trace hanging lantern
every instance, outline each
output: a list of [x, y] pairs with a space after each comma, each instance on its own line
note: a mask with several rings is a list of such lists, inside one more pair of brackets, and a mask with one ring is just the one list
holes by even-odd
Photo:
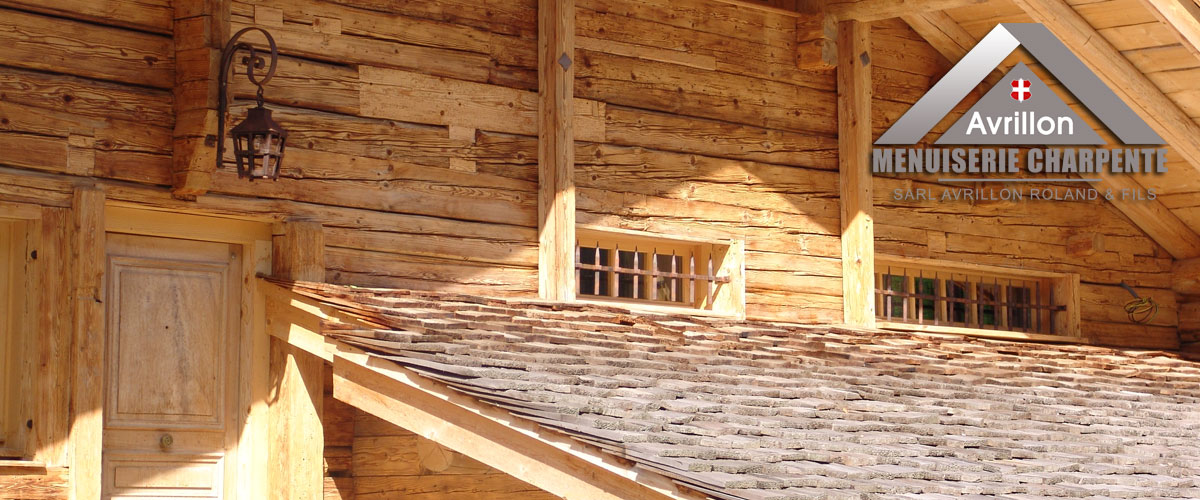
[[271, 110], [263, 107], [261, 100], [255, 108], [250, 109], [246, 119], [231, 129], [230, 134], [233, 140], [237, 169], [239, 177], [277, 179], [282, 161], [287, 133], [271, 116]]
[[[257, 178], [277, 179], [283, 158], [287, 131], [271, 118], [271, 110], [264, 106], [263, 87], [271, 78], [275, 72], [277, 60], [277, 48], [273, 38], [267, 31], [252, 27], [241, 30], [232, 37], [222, 53], [222, 66], [219, 87], [219, 120], [221, 132], [217, 150], [217, 165], [219, 169], [223, 161], [225, 116], [228, 110], [228, 78], [235, 54], [241, 50], [249, 53], [241, 61], [246, 67], [246, 76], [257, 88], [257, 106], [249, 110], [245, 119], [230, 130], [239, 178], [248, 178], [252, 181]], [[243, 34], [252, 30], [259, 31], [264, 35], [270, 47], [269, 64], [254, 46], [237, 41]], [[261, 77], [255, 72], [265, 69], [265, 73]]]

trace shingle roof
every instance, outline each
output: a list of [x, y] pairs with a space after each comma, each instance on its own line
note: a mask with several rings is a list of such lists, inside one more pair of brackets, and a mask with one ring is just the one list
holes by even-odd
[[1145, 497], [1200, 498], [1200, 364], [1171, 353], [1086, 346], [1025, 343], [939, 335], [639, 313], [608, 307], [485, 298], [456, 294], [356, 288], [307, 283], [287, 283], [295, 291], [389, 326], [388, 330], [361, 331], [330, 324], [326, 333], [533, 421], [599, 447], [716, 498], [767, 499], [834, 498], [1141, 498]]

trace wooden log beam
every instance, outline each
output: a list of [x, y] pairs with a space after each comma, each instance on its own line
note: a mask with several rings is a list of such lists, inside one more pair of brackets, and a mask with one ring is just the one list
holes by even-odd
[[[270, 343], [270, 379], [275, 383], [271, 395], [268, 421], [272, 443], [268, 454], [271, 458], [270, 480], [273, 499], [317, 500], [323, 497], [323, 464], [324, 438], [321, 420], [323, 407], [323, 360], [272, 336]], [[283, 232], [274, 238], [272, 273], [277, 277], [296, 280], [325, 281], [323, 229], [318, 222], [287, 222], [282, 225]]]
[[797, 3], [796, 8], [799, 15], [796, 21], [797, 61], [797, 67], [802, 70], [819, 71], [834, 69], [837, 65], [837, 20], [826, 14], [823, 0], [804, 0]]
[[1192, 259], [1176, 260], [1172, 268], [1172, 289], [1179, 294], [1200, 296], [1200, 258], [1190, 258]]
[[838, 119], [841, 219], [844, 321], [848, 324], [871, 327], [875, 324], [874, 297], [874, 234], [872, 208], [872, 181], [869, 158], [872, 138], [871, 104], [872, 86], [869, 46], [869, 25], [859, 21], [843, 21], [838, 26]]
[[928, 12], [943, 11], [948, 9], [985, 3], [989, 0], [847, 0], [845, 1], [829, 1], [825, 7], [827, 14], [838, 21], [855, 20], [865, 22], [887, 19]]
[[683, 492], [665, 477], [644, 470], [635, 471], [595, 448], [515, 417], [503, 410], [485, 404], [391, 363], [349, 352], [339, 352], [334, 359], [334, 397], [366, 412], [465, 455], [556, 496], [567, 499], [610, 500], [642, 499], [657, 500], [696, 498]]
[[192, 199], [207, 192], [218, 161], [216, 151], [218, 130], [217, 115], [218, 81], [221, 51], [225, 43], [230, 37], [230, 0], [212, 0], [196, 2], [174, 2], [174, 41], [176, 66], [174, 91], [175, 125], [173, 139], [172, 193], [183, 199]]
[[1168, 25], [1176, 36], [1180, 39], [1180, 43], [1191, 52], [1193, 56], [1200, 57], [1200, 6], [1192, 0], [1142, 0], [1145, 5], [1163, 22]]
[[105, 270], [105, 193], [98, 188], [84, 187], [75, 189], [72, 206], [74, 217], [74, 240], [73, 244], [74, 282], [72, 297], [75, 304], [74, 338], [72, 347], [74, 370], [72, 389], [72, 415], [70, 435], [71, 483], [70, 498], [78, 500], [100, 498], [104, 394], [103, 350], [106, 329], [103, 278]]
[[539, 218], [539, 294], [543, 299], [558, 300], [571, 300], [574, 296], [574, 277], [575, 213], [573, 100], [575, 8], [575, 0], [538, 0], [539, 106], [538, 126]]
[[802, 70], [819, 71], [834, 69], [837, 63], [837, 22], [830, 17], [822, 14], [814, 14], [797, 18], [797, 67]]

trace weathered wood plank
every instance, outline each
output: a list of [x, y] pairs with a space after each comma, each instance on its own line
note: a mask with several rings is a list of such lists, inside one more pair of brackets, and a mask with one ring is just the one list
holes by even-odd
[[159, 127], [172, 127], [174, 119], [171, 94], [166, 91], [142, 88], [63, 75], [59, 75], [0, 66], [0, 92], [4, 93], [6, 103], [14, 103], [57, 111], [67, 114], [95, 129], [97, 121], [117, 119]]
[[170, 38], [139, 32], [7, 9], [0, 9], [0, 57], [10, 65], [26, 68], [165, 89], [170, 89], [174, 84], [173, 55]]
[[[452, 125], [478, 129], [527, 135], [538, 135], [538, 99], [536, 93], [494, 85], [484, 84], [399, 70], [363, 66], [359, 69], [362, 82], [360, 109], [363, 116], [394, 119], [439, 125]], [[572, 99], [575, 119], [574, 127], [581, 140], [602, 141], [604, 136], [604, 107], [601, 103]]]
[[836, 139], [824, 135], [796, 133], [787, 131], [684, 116], [613, 105], [607, 105], [605, 139], [612, 144], [643, 147], [689, 154], [702, 154], [712, 157], [731, 158], [832, 170], [836, 168]]
[[281, 0], [256, 1], [251, 5], [238, 2], [238, 11], [244, 13], [258, 7], [271, 7], [279, 10], [285, 22], [312, 25], [323, 19], [337, 20], [340, 25], [339, 33], [366, 38], [392, 41], [411, 45], [440, 48], [488, 55], [501, 65], [536, 69], [536, 48], [534, 39], [493, 32], [485, 29], [458, 22], [420, 18], [412, 15], [410, 9], [395, 4], [382, 11], [322, 2], [289, 2]]
[[368, 286], [386, 286], [419, 290], [463, 291], [493, 295], [534, 294], [537, 289], [537, 270], [531, 267], [501, 267], [494, 264], [480, 264], [392, 253], [329, 247], [327, 251], [327, 265], [331, 282]]
[[[760, 127], [821, 134], [833, 136], [835, 128], [831, 116], [835, 114], [836, 105], [833, 93], [826, 90], [741, 75], [706, 71], [684, 66], [583, 50], [579, 50], [576, 71], [576, 93], [581, 97], [603, 101], [607, 103], [683, 115], [722, 120]], [[801, 101], [806, 105], [796, 107]]]
[[36, 0], [2, 0], [0, 5], [28, 10], [100, 24], [132, 28], [168, 35], [172, 34], [173, 10], [170, 2], [163, 0], [57, 0], [53, 2], [47, 2]]

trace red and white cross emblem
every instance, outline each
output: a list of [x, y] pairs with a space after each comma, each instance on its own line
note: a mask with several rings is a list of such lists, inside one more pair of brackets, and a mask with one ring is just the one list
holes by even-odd
[[1012, 89], [1011, 95], [1012, 99], [1022, 102], [1031, 98], [1030, 83], [1028, 80], [1020, 79], [1011, 81]]

